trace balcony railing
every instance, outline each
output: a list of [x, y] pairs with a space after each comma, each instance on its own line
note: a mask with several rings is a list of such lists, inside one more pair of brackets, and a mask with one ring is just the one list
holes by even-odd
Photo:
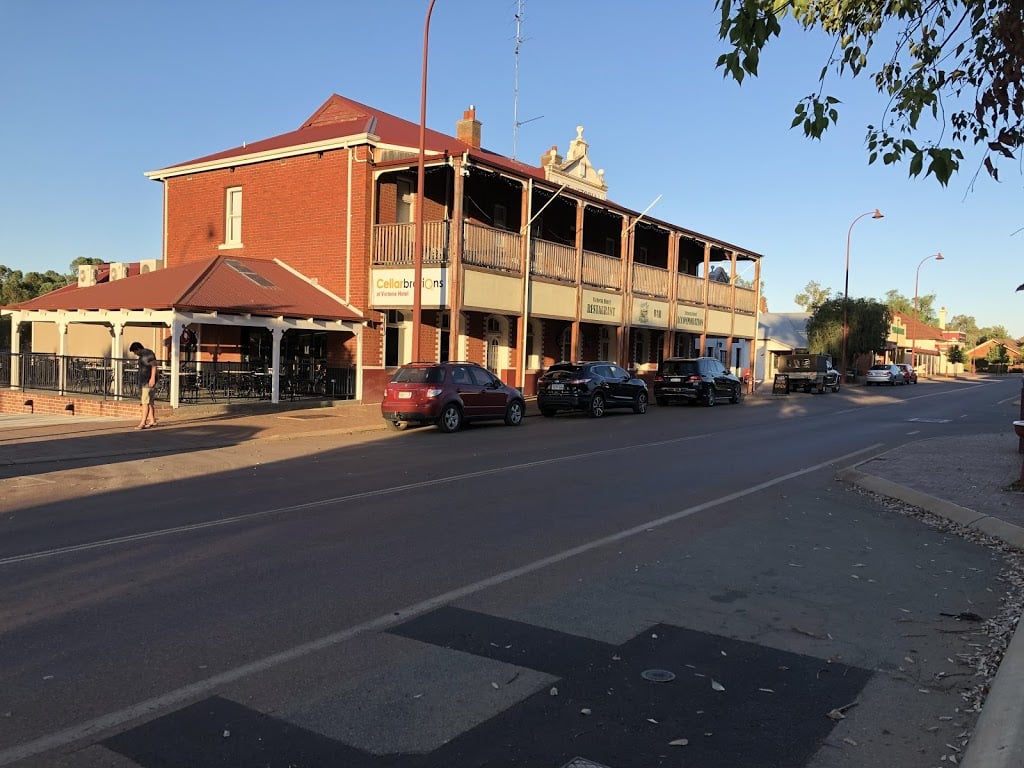
[[577, 250], [573, 247], [535, 239], [532, 242], [533, 255], [532, 273], [537, 276], [551, 278], [565, 282], [575, 283]]
[[[373, 263], [387, 265], [413, 265], [415, 229], [415, 223], [402, 223], [400, 224], [379, 224], [374, 226], [374, 240]], [[423, 243], [423, 264], [442, 264], [449, 262], [449, 236], [450, 228], [448, 220], [424, 222]]]
[[582, 282], [586, 285], [616, 289], [621, 289], [622, 285], [621, 276], [621, 259], [590, 251], [583, 251]]
[[676, 276], [677, 282], [677, 299], [684, 302], [698, 305], [703, 304], [704, 286], [704, 279], [687, 274], [679, 274]]
[[[518, 233], [467, 222], [464, 226], [463, 263], [513, 274], [521, 274], [521, 252], [522, 238]], [[373, 263], [380, 265], [412, 265], [413, 259], [414, 223], [374, 225]], [[571, 246], [535, 239], [531, 243], [533, 254], [531, 274], [570, 283], [575, 281], [577, 251]], [[583, 285], [622, 290], [621, 259], [590, 251], [583, 251], [582, 280]], [[450, 260], [450, 221], [432, 221], [424, 223], [424, 264], [444, 264]], [[717, 307], [730, 308], [735, 294], [736, 311], [752, 314], [756, 312], [756, 291], [736, 286], [734, 294], [731, 284], [712, 281], [708, 283], [708, 304]], [[634, 293], [662, 298], [668, 298], [671, 273], [664, 269], [643, 264], [633, 264], [633, 289]], [[676, 273], [676, 299], [685, 303], [700, 305], [704, 300], [704, 278]], [[0, 366], [0, 387], [4, 372]]]
[[517, 274], [521, 273], [521, 249], [522, 237], [517, 233], [466, 222], [464, 226], [464, 241], [462, 263]]
[[737, 287], [735, 294], [735, 310], [753, 314], [756, 308], [756, 291], [751, 289]]
[[662, 268], [641, 264], [633, 264], [633, 279], [632, 288], [633, 292], [663, 298], [668, 296], [668, 271]]
[[708, 304], [720, 307], [731, 307], [731, 302], [732, 286], [728, 283], [723, 283], [712, 280], [708, 282]]

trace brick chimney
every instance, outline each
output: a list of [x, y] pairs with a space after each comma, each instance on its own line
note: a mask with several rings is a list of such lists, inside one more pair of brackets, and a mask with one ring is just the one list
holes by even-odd
[[476, 149], [480, 149], [481, 145], [481, 124], [476, 118], [474, 105], [470, 105], [469, 109], [464, 111], [463, 119], [457, 122], [457, 132], [456, 137], [461, 141]]
[[546, 167], [551, 164], [560, 165], [564, 159], [557, 153], [557, 146], [553, 145], [550, 150], [544, 153], [541, 157], [541, 167]]

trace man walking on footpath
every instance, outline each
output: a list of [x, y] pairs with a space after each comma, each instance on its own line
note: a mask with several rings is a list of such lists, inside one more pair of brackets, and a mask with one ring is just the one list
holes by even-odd
[[138, 381], [140, 388], [141, 410], [141, 419], [135, 429], [140, 430], [157, 426], [153, 397], [153, 389], [155, 388], [159, 369], [154, 351], [145, 348], [140, 342], [136, 341], [129, 346], [129, 351], [137, 355], [139, 359], [138, 374]]

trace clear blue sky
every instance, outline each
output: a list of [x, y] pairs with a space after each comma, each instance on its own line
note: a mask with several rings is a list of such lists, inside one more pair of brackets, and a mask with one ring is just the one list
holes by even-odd
[[[857, 215], [880, 207], [884, 220], [861, 219], [852, 230], [850, 296], [881, 298], [890, 288], [912, 298], [918, 273], [920, 295], [936, 293], [936, 305], [1024, 336], [1024, 263], [1024, 212], [1024, 181], [1017, 165], [1006, 166], [1000, 185], [983, 174], [971, 185], [978, 157], [945, 190], [932, 180], [909, 180], [904, 169], [866, 165], [865, 125], [882, 121], [885, 106], [866, 79], [834, 83], [828, 91], [842, 99], [840, 124], [818, 143], [789, 128], [796, 100], [814, 90], [829, 47], [826, 40], [789, 28], [761, 59], [761, 77], [738, 86], [713, 67], [721, 51], [713, 1], [526, 0], [520, 63], [518, 158], [534, 163], [553, 144], [564, 154], [578, 124], [583, 125], [594, 165], [605, 170], [612, 200], [639, 211], [662, 195], [650, 215], [763, 254], [763, 278], [770, 311], [795, 311], [794, 297], [811, 280], [842, 293], [847, 231]], [[247, 3], [30, 0], [0, 0], [0, 106], [0, 140], [6, 151], [0, 183], [0, 263], [24, 271], [64, 270], [79, 255], [121, 262], [158, 257], [161, 251], [161, 186], [142, 173], [295, 129], [335, 92], [416, 122], [419, 115], [421, 43], [428, 0], [377, 0], [371, 3], [251, 0]], [[427, 123], [451, 134], [464, 109], [475, 104], [485, 148], [512, 155], [516, 0], [436, 0], [431, 25]], [[941, 250], [945, 261], [918, 263]]]

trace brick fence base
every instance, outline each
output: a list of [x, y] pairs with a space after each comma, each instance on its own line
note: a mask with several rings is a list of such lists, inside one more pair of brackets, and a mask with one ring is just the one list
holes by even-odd
[[[13, 414], [67, 414], [70, 418], [74, 416], [103, 416], [121, 418], [138, 418], [140, 414], [140, 405], [138, 401], [125, 400], [119, 401], [77, 396], [61, 396], [51, 393], [5, 389], [0, 391], [0, 413]], [[157, 413], [169, 412], [169, 406], [157, 404]]]

